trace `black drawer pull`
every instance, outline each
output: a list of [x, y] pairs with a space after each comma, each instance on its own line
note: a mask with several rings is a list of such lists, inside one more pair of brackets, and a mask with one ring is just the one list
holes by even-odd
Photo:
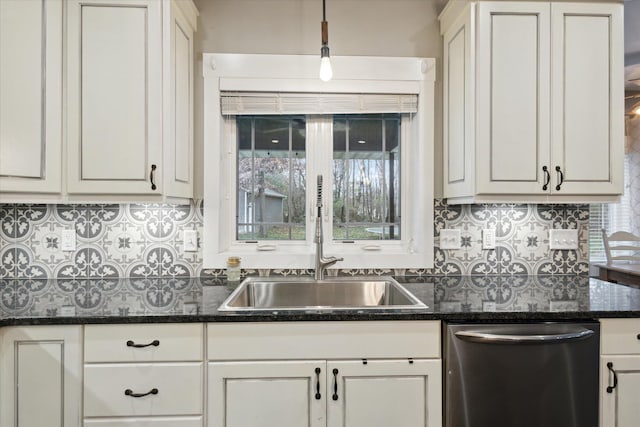
[[158, 393], [158, 388], [154, 388], [149, 391], [150, 392], [144, 393], [135, 393], [130, 389], [126, 389], [124, 393], [126, 395], [131, 397], [138, 398], [143, 397], [149, 395], [157, 395]]
[[133, 342], [135, 341], [129, 340], [125, 344], [129, 347], [139, 348], [143, 348], [151, 346], [157, 347], [161, 344], [159, 340], [155, 340], [150, 343], [146, 344], [137, 344]]
[[155, 175], [157, 167], [155, 164], [151, 164], [151, 169], [149, 177], [151, 185], [151, 189], [156, 191], [157, 187], [155, 183]]
[[618, 381], [616, 372], [613, 368], [613, 363], [608, 361], [607, 366], [607, 367], [612, 374], [613, 372], [613, 385], [606, 388], [607, 393], [613, 393], [613, 390], [617, 387]]
[[560, 179], [559, 183], [556, 187], [557, 192], [558, 191], [561, 189], [561, 185], [563, 184], [564, 180], [564, 175], [560, 167], [561, 166], [556, 166], [555, 170], [559, 173]]
[[550, 184], [551, 177], [547, 166], [546, 165], [542, 167], [542, 170], [545, 174], [545, 181], [543, 187], [542, 186], [543, 191], [546, 191], [548, 188], [549, 182]]
[[638, 340], [640, 340], [640, 334], [638, 334], [637, 337]]
[[339, 371], [337, 371], [339, 370], [334, 368], [332, 372], [334, 377], [334, 391], [332, 397], [333, 400], [336, 401], [338, 400], [338, 393], [337, 395], [338, 389], [338, 382], [337, 375]]
[[315, 367], [316, 381], [316, 391], [315, 398], [316, 400], [320, 400], [321, 399], [320, 386], [320, 376], [321, 370], [318, 366], [316, 369]]

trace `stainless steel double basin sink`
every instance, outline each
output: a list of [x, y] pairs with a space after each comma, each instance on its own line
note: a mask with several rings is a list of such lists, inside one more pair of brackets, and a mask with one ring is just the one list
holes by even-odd
[[409, 292], [392, 277], [360, 278], [356, 277], [338, 277], [316, 280], [310, 277], [251, 277], [244, 280], [219, 307], [219, 311], [247, 313], [251, 312], [298, 311], [323, 311], [346, 310], [369, 311], [402, 311], [423, 310], [428, 307]]

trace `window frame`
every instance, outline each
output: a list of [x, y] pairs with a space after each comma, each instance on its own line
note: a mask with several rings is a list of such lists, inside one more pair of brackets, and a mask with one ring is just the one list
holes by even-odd
[[[402, 239], [395, 241], [365, 240], [347, 244], [327, 238], [332, 227], [331, 197], [325, 196], [323, 227], [325, 231], [324, 253], [345, 258], [334, 266], [340, 269], [371, 268], [433, 268], [434, 110], [435, 59], [431, 58], [349, 57], [331, 57], [335, 72], [331, 82], [322, 82], [317, 76], [320, 58], [314, 55], [203, 54], [204, 95], [204, 197], [203, 268], [223, 268], [229, 256], [241, 256], [243, 268], [306, 269], [314, 267], [315, 246], [313, 240], [315, 225], [315, 209], [308, 205], [306, 215], [306, 239], [297, 241], [277, 241], [267, 240], [250, 243], [236, 240], [236, 157], [237, 149], [235, 128], [220, 113], [220, 91], [336, 93], [402, 93], [418, 95], [418, 112], [410, 120], [410, 126], [401, 125], [403, 146], [401, 151], [402, 163], [401, 173]], [[332, 145], [318, 153], [307, 147], [307, 204], [316, 191], [315, 174], [323, 173], [325, 181], [324, 189], [332, 189]], [[333, 120], [331, 115], [311, 116], [323, 133], [332, 133]], [[307, 142], [318, 135], [308, 134], [311, 129], [307, 122]]]

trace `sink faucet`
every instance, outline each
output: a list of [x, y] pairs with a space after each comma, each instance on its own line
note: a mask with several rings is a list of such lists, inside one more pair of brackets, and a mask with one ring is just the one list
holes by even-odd
[[323, 253], [323, 240], [322, 217], [322, 193], [323, 179], [322, 175], [317, 175], [317, 208], [316, 227], [314, 241], [316, 243], [315, 266], [315, 274], [314, 276], [315, 280], [324, 280], [324, 273], [327, 268], [339, 261], [343, 261], [343, 258], [331, 257], [324, 258]]

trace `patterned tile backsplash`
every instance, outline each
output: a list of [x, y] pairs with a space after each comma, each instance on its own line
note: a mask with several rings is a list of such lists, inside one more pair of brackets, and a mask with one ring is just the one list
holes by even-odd
[[[203, 216], [202, 204], [200, 200], [189, 205], [147, 204], [103, 204], [41, 205], [0, 204], [0, 278], [44, 278], [73, 279], [89, 277], [111, 279], [126, 277], [140, 278], [163, 277], [222, 276], [225, 270], [203, 270], [201, 242], [196, 252], [184, 252], [183, 247], [183, 229], [194, 229], [202, 236]], [[442, 200], [435, 200], [435, 257], [433, 269], [387, 269], [382, 266], [374, 270], [339, 270], [332, 273], [342, 275], [375, 274], [416, 275], [471, 275], [588, 274], [588, 205], [534, 205], [512, 204], [448, 205]], [[553, 228], [578, 229], [579, 250], [549, 250], [548, 231]], [[438, 234], [442, 228], [461, 229], [462, 248], [458, 250], [440, 250]], [[244, 275], [294, 275], [309, 274], [309, 270], [274, 270], [244, 270]], [[75, 228], [77, 237], [76, 250], [62, 251], [62, 230]], [[493, 227], [496, 231], [496, 250], [482, 250], [482, 231]]]

